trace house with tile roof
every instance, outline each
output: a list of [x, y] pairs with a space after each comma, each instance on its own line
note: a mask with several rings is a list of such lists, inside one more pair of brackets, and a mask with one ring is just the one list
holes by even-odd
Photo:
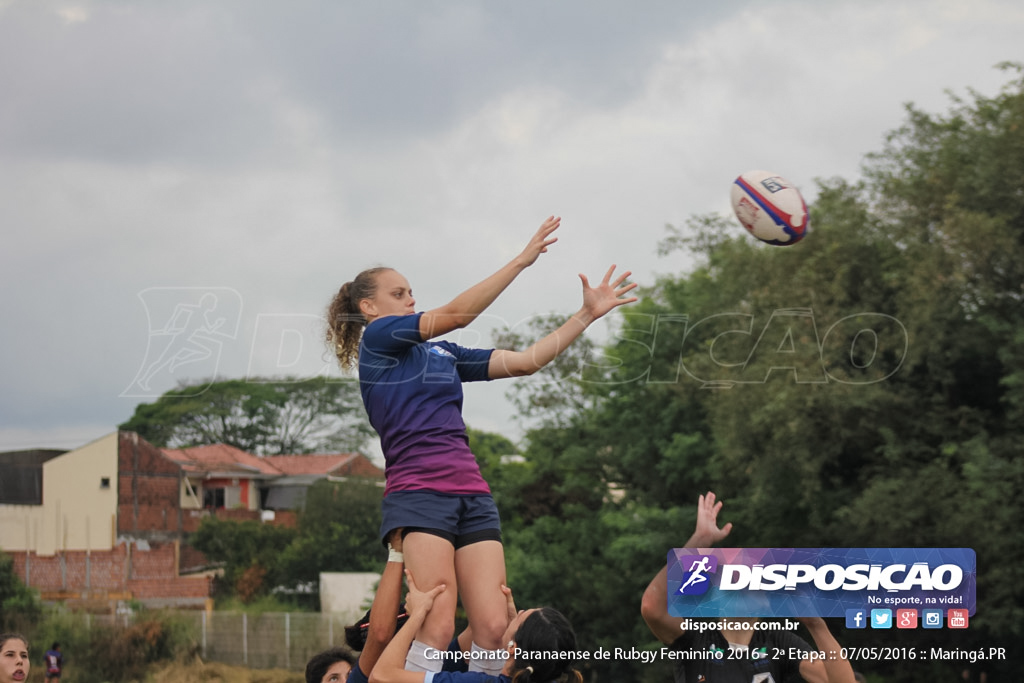
[[364, 455], [357, 453], [284, 455], [258, 457], [224, 443], [183, 449], [162, 449], [165, 455], [180, 466], [183, 473], [181, 506], [193, 509], [216, 510], [276, 511], [301, 509], [307, 488], [320, 479], [342, 480], [348, 478], [379, 479], [383, 485], [384, 472]]
[[304, 499], [305, 489], [319, 479], [357, 477], [383, 479], [385, 473], [361, 453], [259, 457], [225, 444], [179, 449], [160, 449], [132, 432], [115, 432], [69, 452], [0, 454], [26, 471], [18, 475], [38, 488], [26, 491], [20, 486], [0, 490], [0, 549], [14, 557], [15, 570], [26, 584], [39, 590], [44, 599], [74, 603], [110, 605], [119, 600], [137, 600], [147, 605], [208, 606], [211, 586], [209, 576], [189, 576], [189, 570], [206, 564], [202, 556], [188, 545], [187, 538], [207, 516], [290, 524]]

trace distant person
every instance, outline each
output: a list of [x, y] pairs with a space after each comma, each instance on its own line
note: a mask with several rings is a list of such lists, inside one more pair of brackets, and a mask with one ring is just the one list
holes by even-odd
[[46, 665], [46, 680], [53, 678], [60, 678], [60, 674], [63, 670], [63, 655], [60, 651], [60, 643], [54, 642], [43, 656], [43, 660]]
[[[734, 630], [688, 631], [683, 628], [685, 619], [668, 615], [667, 596], [667, 563], [652, 580], [642, 596], [641, 613], [652, 632], [660, 641], [680, 651], [704, 652], [712, 648], [740, 655], [721, 659], [690, 658], [677, 660], [675, 676], [676, 683], [749, 683], [753, 681], [772, 681], [776, 683], [791, 683], [802, 680], [811, 683], [855, 683], [854, 672], [849, 662], [841, 656], [842, 650], [822, 618], [801, 618], [800, 622], [807, 628], [816, 644], [816, 649], [791, 632], [753, 629], [757, 619], [726, 618], [739, 626]], [[711, 547], [726, 537], [732, 529], [731, 522], [719, 528], [717, 518], [723, 504], [715, 501], [715, 493], [710, 492], [699, 497], [695, 530], [682, 548]], [[837, 656], [826, 661], [772, 656], [776, 653], [789, 653], [791, 647], [800, 652], [816, 650], [836, 652]], [[754, 657], [749, 654], [766, 647], [767, 656]]]
[[23, 635], [12, 633], [0, 634], [0, 683], [24, 683], [27, 679], [30, 670], [29, 647], [27, 639]]
[[[532, 375], [563, 353], [589, 326], [619, 306], [636, 301], [627, 295], [636, 285], [625, 281], [630, 273], [615, 275], [614, 265], [594, 287], [582, 273], [582, 307], [560, 327], [523, 351], [467, 348], [438, 338], [468, 325], [481, 315], [515, 279], [553, 245], [560, 219], [553, 216], [545, 220], [521, 252], [506, 265], [439, 308], [418, 312], [409, 280], [392, 268], [380, 267], [365, 270], [341, 286], [327, 310], [327, 340], [344, 370], [357, 367], [362, 397], [371, 424], [379, 435], [386, 462], [386, 483], [382, 508], [382, 538], [395, 528], [405, 528], [405, 564], [425, 586], [447, 585], [409, 652], [408, 668], [419, 671], [438, 671], [440, 663], [425, 654], [448, 646], [454, 634], [457, 602], [460, 596], [475, 641], [470, 647], [477, 652], [502, 653], [506, 603], [501, 590], [506, 577], [499, 513], [471, 449], [462, 415], [463, 383]], [[459, 261], [470, 260], [453, 245], [453, 261], [439, 264], [448, 273], [457, 272]], [[474, 670], [496, 660], [482, 656], [470, 659]]]
[[59, 642], [54, 642], [49, 650], [44, 654], [44, 661], [46, 669], [45, 674], [45, 679], [60, 679], [63, 667], [63, 655], [62, 655]]

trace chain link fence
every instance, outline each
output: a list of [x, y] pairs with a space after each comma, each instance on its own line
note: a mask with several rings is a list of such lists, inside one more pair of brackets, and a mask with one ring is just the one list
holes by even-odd
[[[302, 672], [311, 656], [329, 647], [345, 645], [344, 628], [359, 618], [340, 614], [306, 613], [265, 613], [256, 615], [232, 612], [181, 611], [176, 613], [175, 619], [188, 624], [195, 638], [195, 651], [203, 660], [256, 669], [277, 668]], [[83, 615], [87, 625], [129, 626], [137, 619], [135, 614], [114, 615]]]

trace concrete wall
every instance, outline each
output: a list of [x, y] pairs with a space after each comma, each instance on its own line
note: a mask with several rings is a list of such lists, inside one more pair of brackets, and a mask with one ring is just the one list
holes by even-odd
[[51, 555], [64, 550], [111, 550], [116, 540], [117, 487], [118, 483], [118, 434], [114, 433], [55, 458], [43, 464], [43, 502], [41, 506], [0, 506], [0, 547], [7, 551], [33, 550], [40, 555]]
[[364, 614], [372, 602], [380, 575], [376, 573], [336, 572], [321, 572], [320, 577], [320, 589], [321, 613], [339, 615], [343, 623], [353, 623]]

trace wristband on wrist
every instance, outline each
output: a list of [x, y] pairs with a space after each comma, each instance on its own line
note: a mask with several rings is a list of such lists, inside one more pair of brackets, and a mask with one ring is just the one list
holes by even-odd
[[388, 562], [404, 563], [404, 557], [402, 552], [394, 549], [392, 545], [389, 542], [387, 546], [388, 550]]

